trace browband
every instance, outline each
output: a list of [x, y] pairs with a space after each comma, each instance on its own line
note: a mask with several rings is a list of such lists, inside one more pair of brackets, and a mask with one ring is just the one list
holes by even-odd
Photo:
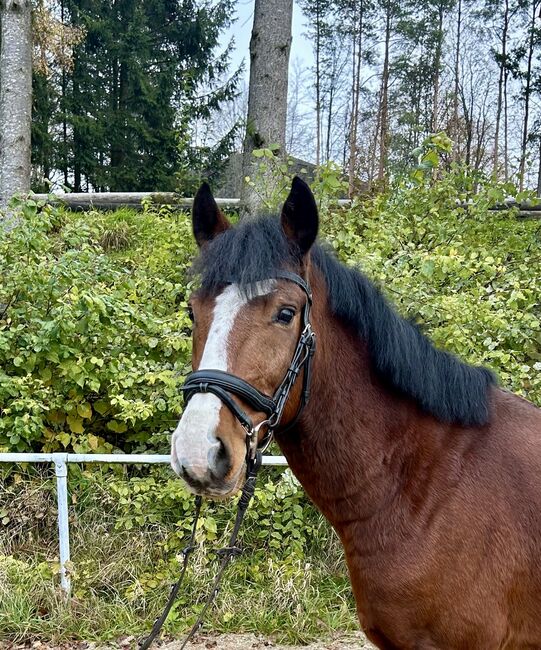
[[296, 284], [303, 289], [307, 296], [308, 301], [311, 306], [313, 299], [311, 289], [307, 282], [300, 276], [292, 272], [285, 270], [281, 271], [277, 271], [274, 276], [275, 278], [288, 280]]

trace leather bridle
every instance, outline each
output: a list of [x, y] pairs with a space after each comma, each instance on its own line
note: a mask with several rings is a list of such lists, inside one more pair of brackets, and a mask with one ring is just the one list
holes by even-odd
[[[195, 371], [189, 374], [182, 389], [186, 404], [196, 393], [211, 393], [217, 396], [230, 410], [246, 431], [246, 479], [237, 507], [237, 513], [228, 546], [218, 551], [221, 561], [208, 597], [197, 619], [178, 650], [183, 650], [202, 624], [205, 615], [218, 593], [221, 580], [230, 559], [241, 553], [241, 549], [237, 546], [237, 537], [246, 511], [254, 493], [258, 471], [261, 465], [262, 453], [269, 445], [275, 432], [283, 433], [294, 426], [309, 400], [312, 360], [315, 350], [316, 338], [310, 323], [310, 312], [312, 304], [312, 294], [309, 284], [298, 274], [283, 270], [274, 275], [274, 279], [285, 279], [298, 285], [306, 293], [306, 301], [303, 310], [303, 327], [289, 367], [272, 397], [266, 395], [240, 377], [220, 370], [206, 369]], [[158, 635], [178, 594], [186, 572], [189, 556], [195, 548], [195, 538], [202, 500], [197, 495], [195, 514], [188, 546], [182, 551], [183, 561], [179, 579], [172, 587], [170, 595], [163, 612], [155, 622], [149, 635], [139, 645], [140, 650], [147, 650]], [[281, 427], [283, 412], [295, 382], [303, 370], [303, 385], [298, 409], [293, 419]], [[234, 395], [258, 413], [263, 413], [266, 417], [257, 426], [233, 397]], [[259, 433], [264, 425], [266, 429], [263, 439], [259, 440]]]
[[[287, 280], [302, 288], [306, 295], [306, 300], [303, 310], [303, 328], [287, 372], [272, 397], [263, 393], [249, 383], [233, 374], [219, 370], [207, 369], [199, 370], [189, 374], [182, 389], [184, 393], [186, 404], [196, 393], [211, 393], [217, 396], [229, 409], [246, 431], [247, 439], [247, 463], [253, 462], [257, 451], [266, 449], [270, 443], [275, 431], [282, 433], [291, 428], [297, 421], [309, 400], [312, 360], [315, 350], [315, 335], [310, 324], [310, 312], [312, 304], [312, 293], [309, 285], [300, 275], [284, 270], [276, 273], [273, 278]], [[299, 406], [296, 414], [291, 422], [279, 429], [284, 409], [296, 380], [304, 368], [303, 383]], [[258, 413], [264, 413], [267, 418], [255, 426], [253, 421], [235, 399], [233, 394]], [[258, 440], [260, 431], [265, 425], [266, 431], [262, 441]]]

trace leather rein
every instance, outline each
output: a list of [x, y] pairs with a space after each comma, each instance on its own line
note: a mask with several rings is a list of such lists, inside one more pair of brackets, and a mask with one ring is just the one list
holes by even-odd
[[[217, 550], [221, 561], [210, 592], [197, 620], [178, 650], [183, 650], [201, 626], [205, 615], [218, 593], [222, 576], [231, 559], [243, 552], [236, 544], [239, 531], [248, 506], [254, 494], [257, 476], [262, 460], [262, 454], [272, 441], [275, 432], [283, 433], [291, 429], [298, 420], [310, 397], [312, 360], [315, 350], [316, 338], [310, 323], [310, 314], [312, 303], [312, 293], [308, 282], [299, 275], [283, 270], [275, 273], [274, 278], [290, 281], [301, 287], [307, 296], [303, 311], [303, 327], [288, 370], [272, 397], [267, 395], [236, 375], [218, 370], [206, 369], [195, 371], [189, 374], [182, 389], [186, 405], [196, 393], [213, 393], [227, 406], [246, 432], [246, 479], [237, 507], [235, 522], [227, 547]], [[179, 579], [172, 587], [170, 595], [163, 612], [155, 622], [149, 636], [139, 644], [140, 650], [147, 650], [158, 635], [173, 605], [186, 573], [189, 556], [195, 549], [195, 536], [202, 503], [202, 497], [197, 495], [195, 514], [188, 546], [182, 551], [183, 563]], [[283, 427], [279, 427], [284, 409], [296, 380], [303, 370], [303, 383], [299, 406], [293, 419]], [[233, 396], [238, 398], [257, 412], [265, 414], [266, 419], [256, 425]], [[259, 434], [264, 426], [266, 430], [260, 441]]]

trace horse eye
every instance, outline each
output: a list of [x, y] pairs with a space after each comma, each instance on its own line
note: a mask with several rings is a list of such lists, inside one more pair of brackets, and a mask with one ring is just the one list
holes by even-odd
[[295, 310], [290, 308], [282, 308], [278, 313], [276, 320], [280, 323], [285, 324], [290, 324], [293, 319], [295, 315]]

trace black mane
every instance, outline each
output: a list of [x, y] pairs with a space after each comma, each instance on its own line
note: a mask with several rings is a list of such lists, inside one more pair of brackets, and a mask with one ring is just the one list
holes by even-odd
[[[332, 254], [319, 244], [312, 248], [312, 261], [322, 273], [327, 285], [330, 304], [333, 313], [355, 328], [367, 344], [374, 368], [382, 380], [400, 392], [414, 399], [424, 411], [441, 421], [469, 426], [486, 424], [489, 418], [488, 389], [496, 380], [487, 368], [469, 366], [447, 352], [436, 349], [415, 325], [398, 315], [375, 285], [360, 272], [342, 265]], [[277, 270], [289, 265], [295, 266], [296, 260], [277, 218], [265, 217], [257, 220], [250, 220], [226, 231], [204, 247], [193, 268], [201, 277], [202, 289], [211, 293], [219, 290], [225, 283], [234, 282], [246, 289], [255, 282], [272, 277]]]

